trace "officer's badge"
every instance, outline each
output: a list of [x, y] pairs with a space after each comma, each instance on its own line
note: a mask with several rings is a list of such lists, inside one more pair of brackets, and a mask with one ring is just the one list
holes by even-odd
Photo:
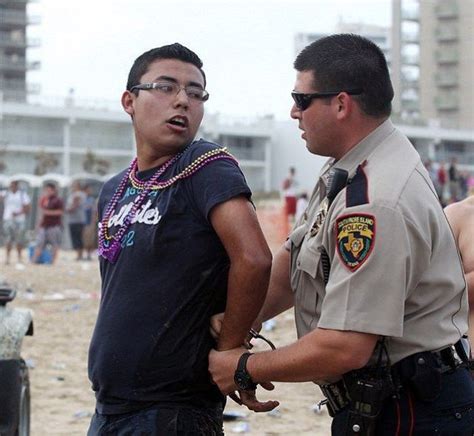
[[323, 224], [326, 218], [329, 204], [328, 201], [327, 196], [322, 202], [318, 211], [314, 222], [311, 228], [310, 232], [310, 236], [312, 237], [316, 236]]
[[338, 218], [335, 226], [337, 242], [337, 250], [344, 265], [351, 271], [357, 270], [368, 258], [373, 248], [375, 241], [375, 216], [366, 214], [352, 214], [343, 216]]

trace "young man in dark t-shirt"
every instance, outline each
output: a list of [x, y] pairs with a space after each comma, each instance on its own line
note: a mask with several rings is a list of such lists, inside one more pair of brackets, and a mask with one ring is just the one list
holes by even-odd
[[[150, 50], [137, 58], [130, 72], [121, 105], [131, 117], [135, 133], [137, 155], [128, 168], [105, 183], [99, 198], [99, 246], [102, 295], [100, 309], [89, 352], [89, 375], [97, 400], [96, 412], [92, 419], [88, 435], [120, 434], [175, 435], [222, 435], [222, 411], [224, 399], [210, 379], [207, 356], [211, 348], [230, 349], [242, 344], [264, 300], [271, 266], [271, 255], [263, 236], [250, 200], [251, 192], [234, 158], [223, 147], [204, 140], [193, 141], [203, 117], [203, 105], [208, 97], [202, 63], [195, 53], [178, 43]], [[218, 344], [214, 343], [209, 330], [210, 316], [224, 310], [225, 315]]]

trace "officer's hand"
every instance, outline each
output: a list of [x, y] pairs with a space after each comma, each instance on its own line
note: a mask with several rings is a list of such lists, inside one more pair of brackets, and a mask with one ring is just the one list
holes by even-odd
[[[274, 400], [270, 400], [263, 402], [259, 401], [256, 396], [256, 391], [240, 391], [240, 398], [243, 404], [249, 409], [255, 412], [267, 412], [272, 410], [276, 408], [279, 404], [279, 402]], [[274, 386], [271, 382], [261, 383], [261, 386], [268, 390], [274, 390]]]
[[[242, 347], [219, 352], [215, 350], [211, 350], [209, 357], [209, 370], [213, 381], [219, 388], [223, 395], [228, 395], [239, 404], [244, 404], [251, 410], [258, 412], [262, 412], [272, 410], [280, 404], [276, 401], [272, 401], [260, 402], [256, 397], [255, 391], [238, 391], [240, 397], [236, 394], [237, 388], [234, 381], [234, 376], [238, 361], [240, 357], [246, 350]], [[269, 382], [265, 382], [261, 384], [264, 389], [273, 390], [274, 388], [273, 384]]]

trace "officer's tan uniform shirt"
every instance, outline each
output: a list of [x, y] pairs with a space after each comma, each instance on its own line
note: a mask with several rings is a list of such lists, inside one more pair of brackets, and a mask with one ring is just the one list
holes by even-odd
[[[454, 239], [431, 182], [418, 154], [405, 136], [387, 120], [336, 163], [331, 160], [324, 166], [305, 213], [296, 225], [291, 235], [291, 281], [295, 296], [295, 312], [298, 335], [302, 336], [317, 327], [328, 329], [363, 332], [387, 336], [387, 344], [392, 364], [404, 357], [420, 351], [438, 350], [456, 342], [467, 332], [468, 308], [466, 286]], [[331, 205], [319, 230], [315, 222], [326, 192], [327, 177], [331, 167], [348, 170], [349, 178], [367, 183], [344, 188], [336, 197]], [[330, 271], [328, 283], [324, 284], [323, 265], [321, 253], [325, 250], [330, 260]], [[347, 206], [354, 202], [354, 191], [365, 200], [354, 206]]]

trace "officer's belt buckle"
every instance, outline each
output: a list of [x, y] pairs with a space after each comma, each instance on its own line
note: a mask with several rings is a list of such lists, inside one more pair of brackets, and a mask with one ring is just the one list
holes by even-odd
[[323, 394], [326, 398], [326, 400], [322, 400], [318, 405], [326, 405], [329, 413], [331, 417], [333, 417], [344, 408], [348, 405], [350, 400], [344, 382], [341, 380], [335, 383], [320, 385], [320, 388]]
[[433, 352], [432, 353], [437, 360], [440, 366], [440, 371], [442, 374], [447, 372], [451, 372], [453, 371], [464, 363], [460, 356], [458, 354], [456, 349], [454, 345], [449, 346], [451, 347], [447, 347], [439, 351]]

